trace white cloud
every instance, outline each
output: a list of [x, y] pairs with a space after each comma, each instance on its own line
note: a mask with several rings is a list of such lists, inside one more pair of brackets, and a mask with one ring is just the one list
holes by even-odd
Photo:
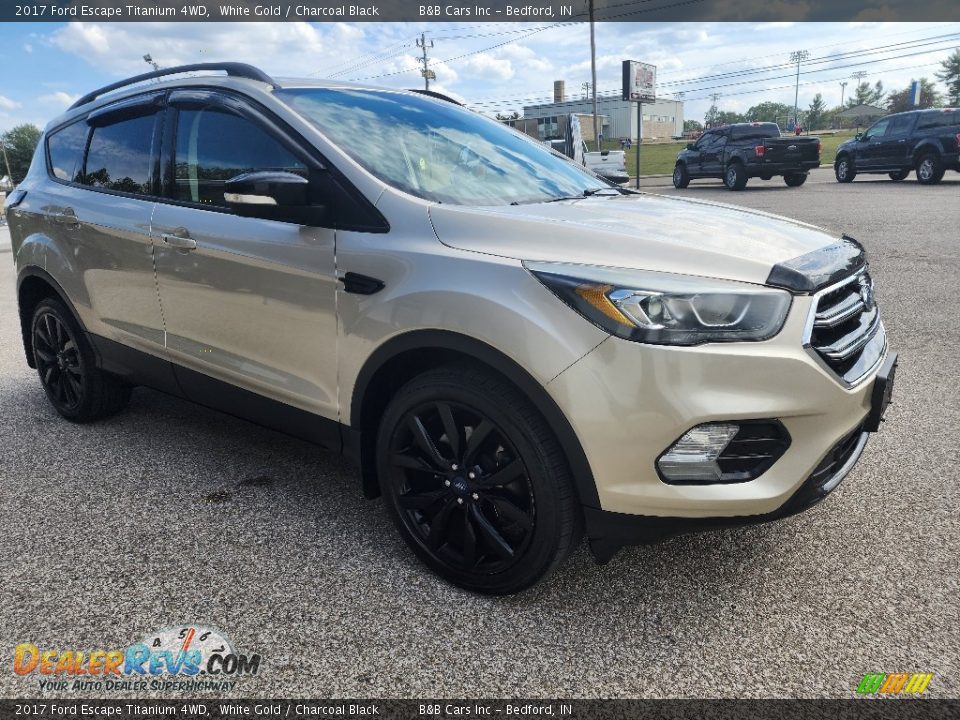
[[31, 43], [24, 43], [23, 46], [24, 51], [28, 53], [32, 53], [33, 51], [33, 47]]
[[21, 107], [21, 103], [15, 101], [8, 98], [4, 96], [0, 95], [0, 109], [7, 110], [12, 110]]
[[62, 91], [57, 91], [37, 97], [38, 102], [56, 105], [66, 108], [73, 104], [80, 96], [79, 94], [72, 94]]
[[509, 59], [501, 58], [497, 58], [490, 54], [486, 53], [481, 53], [465, 59], [463, 64], [474, 74], [488, 79], [499, 80], [508, 80], [514, 77], [515, 72]]

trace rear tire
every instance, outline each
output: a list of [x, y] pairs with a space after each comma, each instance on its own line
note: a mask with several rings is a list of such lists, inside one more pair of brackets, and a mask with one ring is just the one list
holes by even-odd
[[105, 418], [121, 410], [130, 400], [130, 388], [115, 377], [97, 368], [93, 349], [86, 335], [69, 310], [58, 299], [48, 298], [41, 301], [35, 308], [31, 324], [32, 349], [39, 377], [49, 400], [60, 415], [71, 421], [81, 423]]
[[909, 174], [911, 170], [901, 170], [903, 171], [892, 172], [888, 173], [889, 178], [894, 182], [898, 182], [904, 180]]
[[798, 187], [803, 185], [806, 181], [808, 177], [808, 173], [788, 173], [784, 175], [784, 182], [789, 187]]
[[534, 406], [507, 381], [483, 369], [451, 364], [425, 373], [408, 382], [392, 398], [383, 415], [376, 441], [376, 464], [381, 489], [389, 511], [402, 537], [422, 561], [450, 582], [472, 591], [498, 595], [519, 592], [539, 582], [566, 558], [582, 537], [582, 517], [563, 450]]
[[916, 170], [917, 181], [921, 184], [930, 185], [939, 183], [942, 179], [945, 173], [945, 169], [939, 157], [931, 152], [920, 157], [917, 163]]
[[838, 182], [843, 183], [851, 183], [857, 175], [855, 166], [853, 162], [848, 156], [844, 156], [838, 157], [835, 163], [835, 176]]
[[742, 164], [737, 162], [729, 164], [724, 176], [724, 183], [728, 189], [736, 191], [743, 190], [747, 183], [748, 178]]
[[680, 189], [684, 189], [688, 186], [691, 179], [688, 171], [685, 165], [678, 163], [675, 167], [673, 173], [673, 183], [675, 188]]

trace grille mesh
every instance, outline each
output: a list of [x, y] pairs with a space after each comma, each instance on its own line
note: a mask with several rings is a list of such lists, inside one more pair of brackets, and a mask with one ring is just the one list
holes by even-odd
[[811, 346], [829, 367], [846, 382], [853, 384], [867, 373], [881, 358], [885, 345], [885, 338], [878, 308], [873, 301], [873, 285], [869, 274], [864, 270], [850, 277], [839, 286], [820, 297], [816, 308], [810, 341]]

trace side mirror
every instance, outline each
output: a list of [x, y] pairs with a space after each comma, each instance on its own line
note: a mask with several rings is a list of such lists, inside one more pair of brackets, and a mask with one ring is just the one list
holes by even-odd
[[319, 224], [324, 214], [324, 207], [310, 203], [310, 183], [306, 178], [287, 171], [258, 171], [238, 175], [226, 181], [224, 188], [224, 198], [228, 205], [240, 216], [296, 222], [302, 224]]
[[868, 138], [864, 136], [864, 133], [860, 132], [858, 132], [855, 136], [855, 140], [860, 141], [862, 141], [868, 139]]

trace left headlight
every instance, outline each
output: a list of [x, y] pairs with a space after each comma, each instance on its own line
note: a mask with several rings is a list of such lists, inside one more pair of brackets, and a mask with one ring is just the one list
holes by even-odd
[[588, 320], [607, 332], [625, 339], [651, 344], [689, 346], [712, 342], [760, 341], [771, 338], [782, 329], [792, 301], [789, 292], [758, 285], [684, 275], [593, 266], [526, 261], [523, 266], [558, 297]]

